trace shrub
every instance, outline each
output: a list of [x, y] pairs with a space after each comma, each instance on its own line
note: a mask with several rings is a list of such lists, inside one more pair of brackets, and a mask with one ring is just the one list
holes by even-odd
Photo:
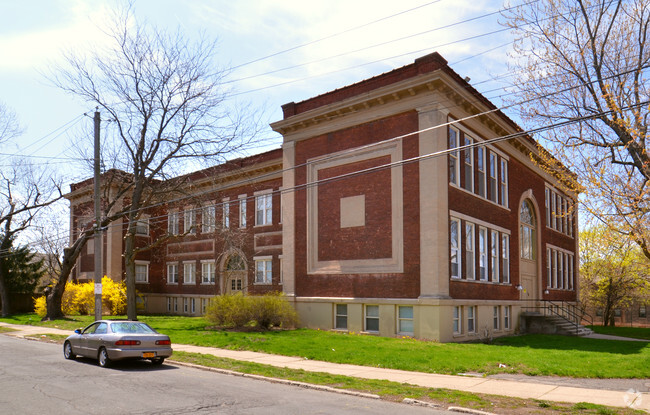
[[46, 300], [45, 296], [41, 296], [41, 297], [34, 298], [34, 310], [37, 315], [42, 318], [43, 317], [47, 314], [46, 304]]
[[287, 328], [296, 326], [298, 320], [296, 311], [282, 293], [274, 293], [261, 296], [245, 296], [240, 293], [216, 296], [212, 299], [206, 310], [205, 317], [217, 326], [226, 328], [239, 329], [248, 327], [266, 330], [272, 327], [282, 327]]
[[297, 313], [291, 304], [287, 300], [282, 293], [271, 293], [263, 296], [249, 297], [252, 301], [252, 319], [260, 329], [269, 329], [272, 327], [285, 327], [283, 328], [295, 327], [298, 321]]
[[227, 294], [216, 296], [212, 299], [206, 310], [206, 318], [216, 325], [221, 327], [234, 328], [244, 328], [251, 320], [251, 309], [249, 299], [240, 293], [235, 294]]

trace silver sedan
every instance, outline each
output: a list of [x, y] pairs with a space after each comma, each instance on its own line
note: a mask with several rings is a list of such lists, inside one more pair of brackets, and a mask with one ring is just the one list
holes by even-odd
[[148, 359], [154, 364], [158, 365], [163, 363], [164, 359], [172, 355], [171, 339], [166, 335], [160, 334], [146, 324], [138, 321], [112, 320], [99, 320], [82, 329], [77, 329], [74, 334], [68, 337], [64, 343], [63, 350], [65, 359], [74, 359], [77, 355], [97, 359], [101, 367], [108, 367], [112, 361], [124, 359]]

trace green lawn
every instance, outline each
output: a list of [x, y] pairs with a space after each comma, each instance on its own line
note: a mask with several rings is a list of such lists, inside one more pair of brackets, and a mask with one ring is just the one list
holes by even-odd
[[[544, 335], [528, 335], [497, 339], [493, 344], [471, 344], [439, 343], [400, 338], [391, 338], [304, 329], [292, 331], [258, 332], [232, 332], [205, 330], [209, 323], [205, 318], [196, 317], [141, 316], [141, 320], [171, 337], [173, 343], [190, 344], [241, 350], [247, 350], [302, 357], [309, 359], [424, 372], [454, 374], [466, 372], [495, 373], [499, 372], [580, 377], [615, 378], [650, 378], [650, 343], [615, 341]], [[70, 329], [81, 327], [92, 321], [92, 317], [77, 317], [42, 324], [35, 315], [18, 315], [11, 319], [0, 319], [9, 323], [41, 325]]]

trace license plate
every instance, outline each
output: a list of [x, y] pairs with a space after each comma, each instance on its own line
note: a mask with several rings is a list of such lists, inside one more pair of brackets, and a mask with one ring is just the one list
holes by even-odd
[[142, 355], [143, 358], [151, 358], [155, 357], [155, 353], [153, 352], [143, 352]]

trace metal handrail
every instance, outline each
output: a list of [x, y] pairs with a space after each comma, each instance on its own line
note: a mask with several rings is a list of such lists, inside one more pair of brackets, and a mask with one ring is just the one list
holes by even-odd
[[545, 305], [537, 306], [525, 306], [521, 309], [532, 310], [543, 310], [543, 315], [554, 315], [559, 317], [574, 325], [577, 334], [581, 326], [580, 324], [586, 315], [593, 326], [593, 320], [592, 316], [586, 313], [579, 314], [572, 310], [572, 305], [566, 304], [564, 300], [559, 302], [543, 299], [539, 299], [534, 302], [541, 302]]

